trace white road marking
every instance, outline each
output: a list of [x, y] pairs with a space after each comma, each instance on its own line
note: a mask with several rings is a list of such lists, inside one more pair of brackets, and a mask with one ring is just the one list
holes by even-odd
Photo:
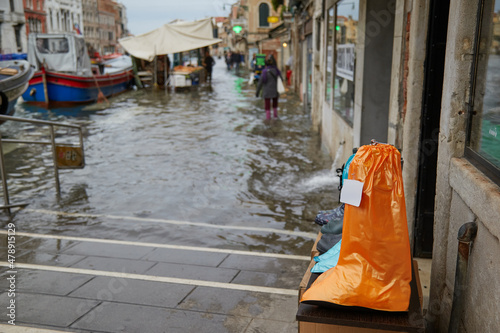
[[[107, 244], [124, 245], [147, 247], [172, 249], [193, 251], [206, 252], [221, 253], [242, 255], [266, 257], [301, 260], [310, 261], [311, 259], [309, 256], [293, 255], [259, 252], [224, 249], [201, 247], [197, 247], [156, 243], [149, 243], [108, 239], [90, 238], [56, 235], [39, 234], [20, 232], [16, 232], [16, 236], [21, 236], [35, 238], [55, 239], [62, 240], [68, 240], [86, 242], [90, 242]], [[0, 230], [0, 234], [7, 234], [7, 230]]]
[[[53, 266], [30, 264], [20, 263], [16, 263], [15, 268], [20, 269], [18, 268], [37, 270], [41, 270], [58, 272], [98, 276], [112, 277], [130, 279], [178, 284], [215, 288], [236, 290], [274, 294], [297, 296], [298, 295], [298, 291], [294, 289], [288, 289], [259, 286], [235, 284], [210, 281], [187, 279], [168, 277], [156, 276], [118, 272], [105, 271], [85, 269]], [[7, 262], [0, 262], [0, 266], [8, 267], [11, 265]]]
[[24, 209], [27, 211], [38, 213], [62, 216], [79, 217], [95, 218], [99, 217], [109, 219], [115, 219], [130, 220], [144, 222], [149, 222], [170, 224], [177, 225], [185, 225], [209, 228], [232, 230], [238, 230], [259, 232], [283, 234], [297, 237], [301, 237], [311, 239], [316, 239], [317, 234], [308, 232], [294, 231], [285, 230], [269, 228], [263, 228], [242, 226], [222, 225], [205, 223], [184, 221], [173, 220], [153, 218], [145, 218], [129, 216], [121, 216], [101, 214], [93, 214], [71, 213], [38, 209]]
[[19, 326], [16, 324], [15, 326], [11, 325], [4, 324], [0, 324], [0, 332], [5, 333], [70, 333], [72, 332], [63, 331], [59, 331], [44, 329], [32, 327], [27, 327]]

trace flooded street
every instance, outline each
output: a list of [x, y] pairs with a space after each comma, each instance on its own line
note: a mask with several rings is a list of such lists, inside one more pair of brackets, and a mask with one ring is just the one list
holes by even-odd
[[[28, 209], [99, 215], [127, 216], [197, 222], [211, 224], [310, 232], [317, 232], [317, 226], [311, 222], [319, 209], [329, 209], [336, 204], [338, 197], [333, 181], [327, 186], [309, 186], [305, 183], [317, 174], [327, 174], [333, 162], [321, 148], [319, 134], [312, 132], [309, 118], [296, 97], [290, 95], [280, 99], [280, 120], [264, 125], [263, 100], [255, 98], [255, 88], [248, 85], [246, 78], [227, 71], [222, 62], [217, 60], [212, 86], [202, 86], [186, 92], [172, 92], [143, 90], [127, 92], [113, 99], [111, 108], [99, 111], [86, 108], [45, 110], [23, 104], [18, 105], [16, 116], [83, 125], [86, 167], [82, 170], [60, 170], [61, 200], [56, 199], [50, 147], [25, 146], [12, 151], [6, 156], [11, 202], [22, 201], [29, 203]], [[42, 214], [24, 226], [23, 211], [13, 217], [21, 228], [31, 231], [49, 231], [70, 235], [74, 234], [108, 238], [255, 249], [270, 252], [304, 254], [311, 248], [311, 240], [298, 238], [291, 242], [289, 236], [227, 229], [222, 232], [200, 228], [179, 230], [174, 226], [170, 226], [119, 221], [105, 222], [101, 218], [67, 217]], [[11, 128], [5, 123], [1, 128], [4, 138], [39, 131], [31, 125], [21, 124]]]
[[[14, 209], [10, 217], [4, 212], [0, 259], [0, 288], [12, 287], [11, 276], [15, 275], [17, 324], [65, 332], [239, 332], [296, 332], [297, 289], [310, 261], [310, 251], [320, 227], [313, 222], [318, 210], [337, 207], [338, 192], [335, 178], [331, 172], [332, 160], [321, 147], [319, 134], [312, 131], [309, 116], [303, 111], [299, 100], [290, 94], [280, 102], [280, 119], [265, 125], [264, 101], [255, 97], [255, 88], [247, 84], [246, 74], [235, 75], [219, 60], [215, 68], [212, 86], [201, 86], [191, 91], [175, 92], [143, 90], [127, 92], [113, 99], [110, 107], [100, 111], [95, 106], [48, 111], [23, 104], [18, 105], [16, 116], [84, 126], [85, 169], [59, 170], [61, 189], [60, 197], [56, 190], [50, 146], [4, 144], [10, 203], [28, 202], [25, 209]], [[48, 129], [25, 123], [1, 125], [2, 138], [45, 141], [49, 138]], [[7, 234], [15, 229], [15, 273], [9, 267]], [[79, 139], [76, 133], [60, 128], [56, 133], [58, 143], [73, 143]], [[0, 292], [0, 307], [5, 308], [12, 297]], [[0, 331], [11, 332], [2, 319]]]

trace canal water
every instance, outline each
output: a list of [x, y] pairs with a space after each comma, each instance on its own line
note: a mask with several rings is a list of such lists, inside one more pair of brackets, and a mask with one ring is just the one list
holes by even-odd
[[[280, 98], [279, 119], [266, 125], [262, 99], [255, 97], [255, 87], [248, 84], [248, 73], [243, 71], [238, 75], [227, 70], [221, 59], [217, 59], [211, 86], [203, 85], [189, 91], [178, 92], [159, 90], [133, 90], [111, 99], [109, 108], [82, 107], [47, 110], [19, 103], [15, 115], [23, 118], [47, 120], [84, 126], [85, 168], [78, 170], [60, 170], [61, 195], [56, 194], [50, 147], [38, 145], [4, 146], [10, 202], [28, 202], [26, 209], [13, 211], [12, 217], [2, 214], [5, 221], [15, 221], [18, 231], [88, 237], [250, 250], [291, 254], [309, 254], [313, 239], [307, 236], [317, 233], [320, 227], [313, 222], [318, 210], [332, 209], [338, 205], [338, 196], [334, 176], [331, 172], [332, 160], [322, 146], [319, 133], [313, 131], [309, 114], [304, 111], [299, 99], [290, 93]], [[2, 137], [36, 140], [48, 140], [48, 130], [31, 124], [7, 122], [0, 126]], [[58, 142], [77, 141], [76, 134], [59, 128], [57, 135]], [[290, 231], [294, 233], [263, 232], [269, 229]], [[188, 227], [173, 222], [189, 222]]]

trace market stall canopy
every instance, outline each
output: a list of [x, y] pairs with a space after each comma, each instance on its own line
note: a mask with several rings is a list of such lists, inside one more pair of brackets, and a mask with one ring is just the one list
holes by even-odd
[[204, 47], [221, 42], [223, 40], [213, 38], [213, 28], [211, 18], [189, 22], [179, 22], [166, 24], [161, 27], [146, 33], [137, 36], [120, 39], [119, 42], [128, 53], [137, 58], [152, 61], [155, 56], [183, 52]]

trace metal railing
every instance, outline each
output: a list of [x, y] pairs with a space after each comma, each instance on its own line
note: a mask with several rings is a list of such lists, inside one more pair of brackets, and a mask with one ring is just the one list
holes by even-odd
[[[38, 145], [51, 145], [54, 168], [54, 172], [57, 194], [60, 195], [59, 169], [84, 168], [82, 127], [78, 125], [66, 124], [62, 124], [57, 122], [27, 119], [4, 115], [0, 115], [0, 121], [21, 122], [48, 126], [50, 131], [50, 141], [40, 141], [9, 139], [2, 139], [0, 134], [0, 175], [2, 180], [4, 203], [0, 208], [6, 210], [10, 215], [10, 208], [19, 207], [25, 207], [27, 203], [10, 204], [5, 165], [5, 157], [3, 151], [3, 143], [31, 144]], [[57, 145], [54, 127], [72, 128], [78, 130], [79, 140], [79, 144], [71, 144]], [[64, 163], [64, 159], [68, 159], [69, 163]]]

